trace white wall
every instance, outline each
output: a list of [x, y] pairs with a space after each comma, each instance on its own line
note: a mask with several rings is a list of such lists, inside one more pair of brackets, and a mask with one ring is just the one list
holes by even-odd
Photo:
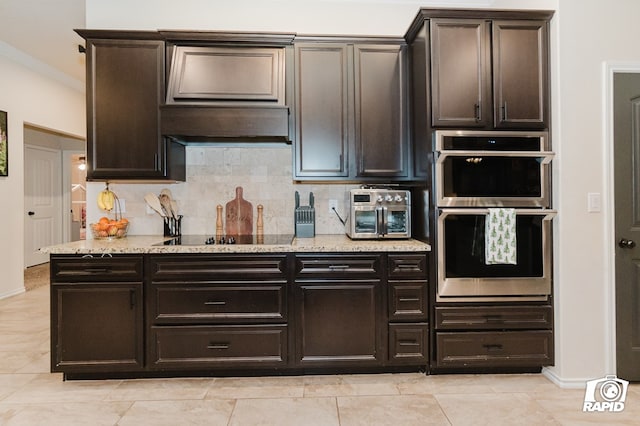
[[0, 177], [0, 199], [2, 200], [0, 214], [0, 298], [23, 291], [24, 239], [24, 178], [23, 131], [25, 122], [31, 124], [84, 138], [85, 132], [85, 99], [84, 94], [32, 71], [10, 58], [12, 50], [0, 41], [0, 110], [8, 112], [9, 162], [9, 177]]
[[614, 373], [615, 348], [610, 345], [614, 331], [609, 319], [608, 293], [614, 284], [610, 277], [607, 260], [615, 248], [605, 246], [609, 231], [604, 217], [614, 207], [605, 203], [603, 213], [587, 213], [587, 192], [603, 192], [603, 200], [608, 200], [606, 177], [610, 172], [605, 161], [604, 115], [606, 102], [603, 95], [603, 63], [614, 61], [640, 61], [640, 50], [635, 46], [640, 34], [636, 19], [640, 12], [640, 3], [633, 0], [613, 0], [608, 2], [590, 1], [561, 1], [558, 16], [559, 49], [557, 57], [558, 73], [554, 125], [554, 142], [558, 157], [555, 166], [556, 206], [560, 212], [556, 225], [556, 291], [558, 308], [556, 313], [557, 337], [556, 367], [552, 373], [566, 380], [578, 380], [599, 377], [606, 373]]
[[602, 75], [602, 61], [640, 60], [640, 50], [633, 45], [640, 35], [640, 26], [635, 25], [634, 18], [640, 15], [640, 4], [634, 0], [613, 0], [606, 2], [591, 0], [454, 1], [424, 2], [401, 0], [388, 4], [362, 1], [240, 0], [229, 2], [184, 1], [130, 0], [87, 0], [87, 26], [91, 28], [165, 29], [199, 29], [257, 31], [287, 31], [303, 33], [381, 34], [402, 35], [420, 6], [474, 6], [500, 8], [558, 9], [552, 25], [553, 133], [554, 148], [558, 155], [554, 163], [554, 206], [560, 213], [555, 222], [556, 365], [549, 373], [562, 384], [571, 385], [612, 372], [614, 355], [610, 346], [611, 333], [605, 297], [611, 285], [605, 260], [613, 248], [604, 247], [606, 227], [603, 213], [586, 213], [586, 197], [588, 192], [603, 192], [607, 170], [604, 161]]

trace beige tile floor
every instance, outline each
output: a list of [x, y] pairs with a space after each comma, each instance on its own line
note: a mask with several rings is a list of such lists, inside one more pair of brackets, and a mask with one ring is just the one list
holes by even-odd
[[41, 285], [23, 294], [0, 300], [0, 425], [221, 425], [450, 425], [521, 425], [640, 424], [640, 385], [631, 385], [624, 412], [618, 413], [581, 413], [584, 390], [561, 389], [541, 375], [447, 375], [427, 376], [417, 373], [401, 374], [316, 376], [294, 377], [147, 379], [141, 380], [63, 381], [61, 375], [49, 373], [49, 287]]

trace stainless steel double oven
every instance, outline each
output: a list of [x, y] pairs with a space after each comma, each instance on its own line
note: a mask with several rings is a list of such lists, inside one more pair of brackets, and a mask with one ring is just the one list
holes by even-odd
[[[479, 301], [545, 300], [551, 295], [552, 270], [552, 220], [556, 213], [551, 207], [551, 176], [550, 163], [554, 155], [549, 149], [548, 133], [543, 132], [436, 131], [435, 136], [435, 188], [437, 247], [437, 298], [438, 302]], [[517, 263], [494, 264], [486, 261], [485, 233], [489, 209], [515, 209], [515, 242]]]

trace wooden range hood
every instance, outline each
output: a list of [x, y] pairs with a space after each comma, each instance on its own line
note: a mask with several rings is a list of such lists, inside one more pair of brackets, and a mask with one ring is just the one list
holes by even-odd
[[168, 73], [166, 103], [160, 106], [161, 132], [164, 136], [186, 143], [227, 141], [256, 142], [291, 142], [290, 114], [285, 95], [287, 91], [286, 64], [292, 57], [292, 44], [295, 34], [159, 31], [166, 42], [167, 66]]

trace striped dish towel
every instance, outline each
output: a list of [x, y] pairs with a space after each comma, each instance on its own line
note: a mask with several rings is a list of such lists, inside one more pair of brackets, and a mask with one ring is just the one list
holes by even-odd
[[515, 209], [507, 208], [490, 208], [486, 218], [485, 241], [485, 262], [487, 265], [496, 264], [517, 264], [516, 253], [516, 216]]

